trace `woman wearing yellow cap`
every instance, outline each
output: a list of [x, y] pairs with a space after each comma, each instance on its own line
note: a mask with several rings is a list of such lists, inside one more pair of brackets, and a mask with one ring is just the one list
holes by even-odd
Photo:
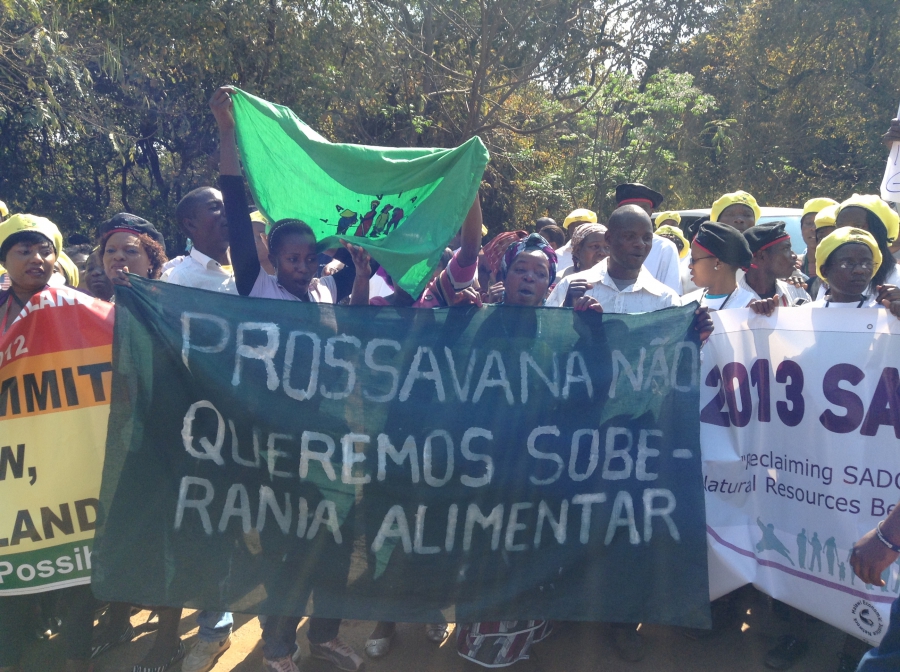
[[[62, 237], [56, 225], [46, 218], [23, 214], [17, 214], [0, 224], [0, 262], [8, 270], [10, 289], [0, 292], [0, 333], [5, 333], [32, 298], [48, 287], [62, 244]], [[65, 649], [66, 672], [82, 672], [90, 668], [94, 600], [88, 585], [60, 589], [52, 592], [64, 606], [65, 617], [62, 623], [61, 636]], [[32, 635], [33, 616], [41, 610], [40, 595], [15, 595], [0, 599], [0, 670], [13, 670], [19, 662], [25, 645]]]
[[882, 264], [883, 256], [875, 239], [870, 233], [858, 228], [844, 227], [838, 229], [823, 239], [817, 247], [816, 260], [819, 271], [828, 284], [829, 288], [828, 294], [808, 305], [830, 308], [853, 308], [876, 307], [891, 293], [891, 289], [884, 290], [877, 295], [867, 293], [870, 283]]
[[9, 277], [10, 289], [0, 293], [0, 333], [5, 332], [15, 318], [33, 296], [48, 286], [62, 247], [62, 237], [57, 227], [49, 219], [25, 214], [17, 214], [0, 224], [0, 263], [5, 267]]
[[839, 205], [836, 214], [836, 226], [838, 230], [845, 227], [851, 227], [867, 231], [874, 239], [882, 256], [883, 261], [870, 281], [868, 293], [875, 296], [880, 285], [900, 285], [900, 276], [895, 259], [890, 251], [890, 243], [897, 238], [900, 231], [900, 216], [893, 210], [879, 196], [855, 194]]
[[742, 233], [754, 226], [760, 216], [761, 212], [756, 200], [750, 193], [739, 190], [724, 195], [715, 201], [712, 206], [710, 216], [710, 221], [717, 222], [731, 226]]
[[828, 198], [814, 198], [809, 200], [804, 204], [801, 219], [801, 235], [807, 246], [806, 250], [799, 258], [799, 270], [812, 280], [816, 277], [815, 250], [817, 244], [815, 219], [818, 213], [829, 206], [837, 206], [838, 202]]

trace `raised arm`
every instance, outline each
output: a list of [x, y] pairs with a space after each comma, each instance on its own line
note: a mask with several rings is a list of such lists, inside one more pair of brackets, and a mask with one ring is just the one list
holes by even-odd
[[252, 223], [246, 198], [235, 136], [235, 124], [231, 95], [235, 90], [231, 87], [219, 87], [210, 99], [210, 107], [218, 125], [220, 140], [220, 173], [219, 184], [222, 191], [229, 231], [230, 253], [238, 292], [243, 296], [249, 295], [259, 275], [261, 267], [258, 259]]
[[460, 266], [467, 267], [477, 263], [479, 252], [481, 248], [483, 222], [479, 195], [477, 195], [465, 219], [461, 229], [460, 249], [457, 256], [457, 260]]

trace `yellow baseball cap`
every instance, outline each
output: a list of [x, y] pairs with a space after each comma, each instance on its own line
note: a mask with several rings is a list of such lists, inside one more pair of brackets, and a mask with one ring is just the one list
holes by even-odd
[[585, 223], [597, 223], [597, 217], [596, 213], [588, 209], [580, 208], [572, 211], [565, 219], [563, 225], [565, 229], [569, 228], [571, 224], [584, 222]]
[[746, 205], [752, 209], [756, 220], [760, 219], [761, 211], [754, 197], [750, 194], [744, 191], [739, 190], [735, 192], [724, 194], [712, 204], [710, 220], [716, 222], [723, 211], [728, 207], [732, 205], [741, 204]]
[[842, 210], [848, 207], [859, 207], [868, 210], [874, 214], [879, 218], [886, 228], [888, 241], [894, 241], [900, 234], [900, 216], [884, 201], [878, 195], [867, 195], [853, 194], [850, 198], [842, 202], [839, 206], [836, 212], [836, 218]]
[[873, 236], [867, 231], [851, 227], [843, 227], [836, 230], [819, 242], [816, 248], [816, 261], [817, 269], [822, 267], [833, 252], [840, 247], [849, 243], [857, 243], [866, 245], [872, 252], [875, 272], [879, 269], [883, 260], [882, 254]]

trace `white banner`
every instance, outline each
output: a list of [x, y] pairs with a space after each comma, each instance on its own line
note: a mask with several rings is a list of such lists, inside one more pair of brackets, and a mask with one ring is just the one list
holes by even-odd
[[710, 589], [713, 600], [749, 582], [778, 599], [875, 645], [887, 629], [890, 606], [900, 591], [900, 560], [884, 572], [885, 588], [866, 585], [854, 575], [848, 559], [854, 541], [873, 528], [900, 499], [900, 321], [883, 309], [781, 308], [770, 318], [756, 316], [743, 309], [713, 313], [715, 331], [703, 349], [701, 379], [701, 445], [703, 451], [709, 550]]

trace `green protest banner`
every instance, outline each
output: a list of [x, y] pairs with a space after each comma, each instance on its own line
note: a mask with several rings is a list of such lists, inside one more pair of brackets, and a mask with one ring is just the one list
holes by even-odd
[[313, 228], [321, 249], [338, 247], [340, 238], [364, 247], [406, 291], [417, 297], [424, 288], [448, 243], [458, 230], [475, 197], [488, 159], [488, 152], [477, 136], [455, 149], [423, 148], [390, 148], [331, 143], [299, 119], [290, 109], [239, 91], [233, 97], [237, 139], [241, 157], [256, 204], [272, 222], [285, 218], [301, 219]]
[[703, 625], [709, 623], [705, 516], [698, 437], [699, 353], [691, 306], [638, 315], [602, 315], [561, 309], [502, 307], [421, 310], [250, 300], [132, 278], [133, 288], [117, 288], [111, 412], [93, 562], [93, 592], [102, 599], [249, 612], [432, 622], [441, 611], [453, 621], [543, 618]]

